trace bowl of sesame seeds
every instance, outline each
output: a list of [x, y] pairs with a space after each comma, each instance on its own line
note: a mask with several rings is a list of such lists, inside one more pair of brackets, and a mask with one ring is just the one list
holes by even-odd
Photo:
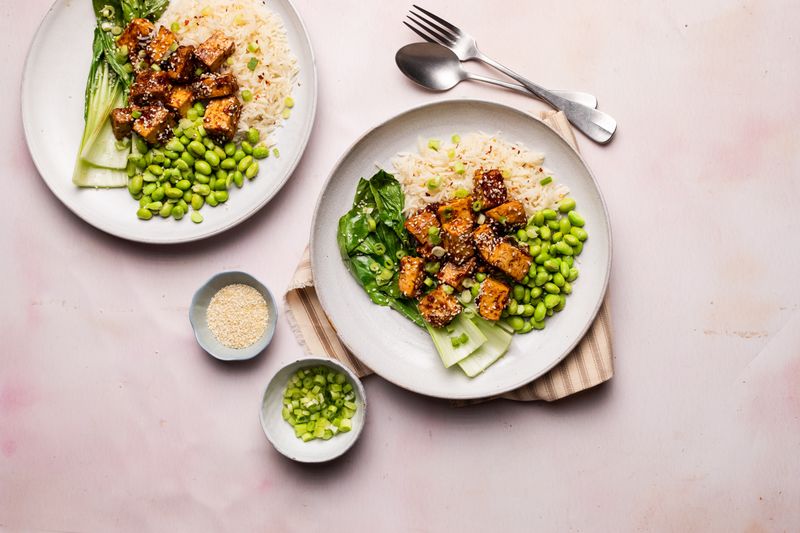
[[270, 292], [262, 283], [247, 273], [236, 271], [229, 271], [216, 274], [195, 292], [189, 311], [189, 317], [197, 341], [204, 350], [217, 359], [225, 361], [231, 361], [252, 359], [264, 350], [271, 341], [276, 326], [277, 308]]

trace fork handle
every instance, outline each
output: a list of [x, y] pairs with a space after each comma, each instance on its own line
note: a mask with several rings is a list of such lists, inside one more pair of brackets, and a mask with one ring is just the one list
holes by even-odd
[[[595, 96], [585, 92], [561, 90], [551, 90], [552, 93], [565, 99], [585, 105], [592, 108], [597, 108], [597, 100]], [[509, 89], [526, 95], [530, 97], [536, 97], [527, 89], [521, 85], [479, 75], [470, 73], [467, 73], [467, 79], [491, 84]]]
[[568, 100], [549, 91], [537, 85], [490, 58], [484, 54], [479, 52], [474, 58], [494, 68], [520, 83], [529, 91], [555, 108], [564, 112], [569, 121], [589, 138], [600, 144], [605, 144], [609, 142], [614, 134], [617, 126], [616, 122], [610, 115], [587, 106]]

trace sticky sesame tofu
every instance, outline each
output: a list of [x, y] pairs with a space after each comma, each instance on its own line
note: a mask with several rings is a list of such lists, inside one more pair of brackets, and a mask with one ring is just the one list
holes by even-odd
[[222, 32], [218, 30], [213, 32], [209, 38], [197, 47], [194, 52], [195, 57], [209, 70], [213, 72], [217, 71], [225, 60], [234, 52], [235, 48], [234, 40], [228, 37]]
[[405, 256], [400, 259], [400, 267], [398, 281], [399, 290], [406, 298], [415, 298], [418, 294], [425, 276], [424, 268], [425, 260], [419, 257]]
[[510, 228], [522, 226], [526, 224], [527, 220], [527, 216], [524, 207], [521, 202], [515, 200], [511, 200], [485, 212], [486, 216], [503, 226]]
[[166, 140], [171, 134], [175, 122], [172, 113], [164, 107], [159, 105], [154, 105], [140, 108], [141, 116], [134, 121], [133, 130], [147, 142], [153, 144]]
[[441, 226], [435, 214], [430, 209], [423, 209], [405, 220], [404, 227], [424, 246], [429, 246], [429, 230], [432, 226], [441, 230]]
[[494, 169], [484, 172], [476, 171], [474, 181], [473, 193], [475, 200], [481, 202], [481, 209], [491, 209], [500, 205], [506, 202], [508, 195], [503, 176], [499, 170]]
[[418, 308], [424, 320], [434, 327], [443, 327], [448, 324], [461, 312], [462, 308], [457, 299], [452, 295], [447, 294], [440, 285], [435, 289], [421, 298], [418, 303]]
[[149, 20], [142, 18], [134, 18], [119, 36], [116, 41], [118, 47], [127, 46], [130, 55], [132, 56], [142, 48], [143, 43], [154, 33], [155, 29], [154, 25]]
[[442, 228], [442, 245], [450, 254], [454, 262], [460, 265], [474, 255], [474, 247], [472, 241], [472, 231], [474, 224], [470, 198], [462, 198], [449, 201], [440, 205], [437, 212]]
[[133, 124], [132, 109], [128, 107], [129, 108], [116, 108], [111, 111], [110, 116], [112, 131], [116, 139], [120, 140], [126, 137], [130, 136]]
[[510, 287], [504, 283], [488, 276], [481, 285], [477, 301], [479, 315], [488, 320], [496, 321], [501, 318], [501, 313], [508, 303], [510, 291]]
[[155, 35], [147, 44], [145, 48], [147, 57], [151, 63], [158, 63], [162, 61], [168, 56], [171, 51], [171, 49], [176, 42], [176, 36], [172, 31], [161, 25]]
[[167, 107], [177, 112], [180, 116], [185, 117], [194, 100], [194, 95], [193, 91], [186, 87], [174, 87], [167, 102]]
[[224, 74], [212, 74], [204, 74], [202, 77], [192, 84], [192, 89], [197, 99], [202, 100], [227, 96], [234, 94], [238, 91], [238, 84], [236, 79], [233, 74], [228, 73]]
[[129, 102], [138, 106], [148, 106], [158, 104], [166, 104], [172, 91], [172, 85], [166, 72], [160, 71], [154, 71], [148, 69], [137, 75], [133, 84], [131, 85], [129, 95]]
[[476, 259], [474, 257], [459, 265], [453, 262], [447, 262], [440, 270], [437, 276], [439, 281], [460, 290], [462, 286], [463, 281], [472, 274], [475, 270], [477, 263]]
[[483, 260], [489, 262], [493, 252], [500, 240], [491, 227], [487, 224], [482, 224], [473, 233], [473, 241], [480, 256]]
[[164, 70], [172, 81], [176, 83], [186, 83], [190, 81], [194, 73], [194, 61], [193, 57], [194, 51], [194, 46], [179, 46], [169, 57], [165, 66]]
[[496, 245], [489, 258], [488, 263], [504, 272], [516, 281], [521, 281], [528, 273], [532, 260], [531, 256], [527, 253], [507, 242], [503, 241]]
[[236, 96], [231, 96], [212, 100], [208, 103], [203, 121], [204, 128], [209, 135], [215, 138], [226, 141], [232, 140], [236, 132], [239, 119], [241, 112], [241, 105]]

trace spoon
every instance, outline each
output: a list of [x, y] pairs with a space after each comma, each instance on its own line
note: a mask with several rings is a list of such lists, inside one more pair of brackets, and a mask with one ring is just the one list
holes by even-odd
[[[422, 87], [437, 91], [445, 91], [451, 89], [464, 80], [478, 81], [496, 85], [522, 93], [528, 96], [536, 97], [521, 85], [479, 75], [468, 72], [463, 68], [457, 55], [449, 49], [437, 43], [412, 43], [399, 49], [395, 56], [396, 63], [401, 71], [410, 79]], [[551, 92], [565, 99], [593, 108], [597, 108], [597, 100], [593, 95], [581, 92], [552, 90]]]

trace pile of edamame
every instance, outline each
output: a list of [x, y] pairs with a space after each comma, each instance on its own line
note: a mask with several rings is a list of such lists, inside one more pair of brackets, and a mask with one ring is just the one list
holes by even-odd
[[249, 129], [244, 140], [238, 143], [230, 142], [221, 144], [208, 137], [202, 125], [205, 108], [199, 101], [173, 131], [173, 137], [167, 142], [157, 147], [150, 147], [139, 137], [133, 134], [134, 151], [129, 157], [127, 168], [128, 176], [128, 192], [140, 203], [136, 215], [143, 220], [149, 220], [156, 216], [180, 220], [188, 213], [193, 223], [202, 223], [203, 217], [199, 212], [205, 204], [214, 207], [227, 201], [232, 184], [241, 189], [246, 178], [250, 180], [256, 177], [259, 171], [259, 160], [269, 157], [269, 149], [264, 143], [259, 144], [260, 134], [255, 128]]
[[507, 324], [517, 333], [527, 333], [534, 329], [544, 329], [547, 318], [564, 309], [568, 296], [572, 291], [572, 285], [578, 277], [579, 271], [573, 259], [581, 253], [589, 234], [584, 230], [585, 220], [575, 209], [577, 204], [573, 198], [565, 198], [557, 205], [557, 210], [545, 209], [537, 212], [530, 218], [526, 227], [517, 231], [515, 237], [523, 247], [527, 247], [533, 261], [528, 273], [521, 283], [514, 286], [510, 300], [502, 315]]

